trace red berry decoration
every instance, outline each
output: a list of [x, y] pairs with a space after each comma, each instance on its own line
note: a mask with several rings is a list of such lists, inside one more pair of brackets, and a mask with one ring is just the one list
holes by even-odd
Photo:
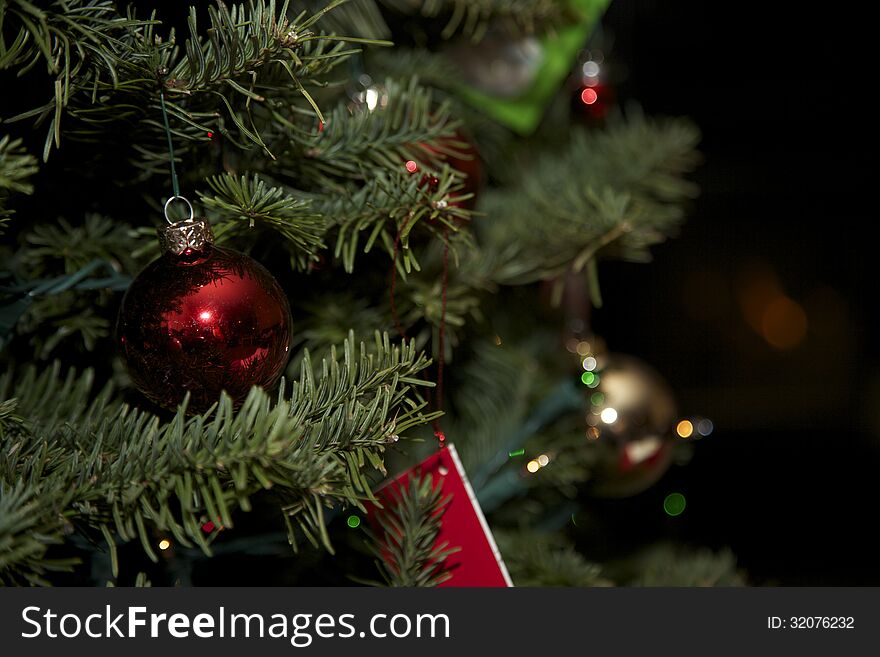
[[[482, 183], [482, 168], [478, 152], [472, 142], [459, 133], [455, 133], [452, 137], [440, 139], [437, 145], [422, 144], [423, 148], [458, 172], [462, 175], [462, 188], [454, 192], [452, 197], [446, 200], [450, 206], [473, 210], [476, 204], [477, 195]], [[422, 174], [421, 186], [427, 185], [433, 191], [440, 182], [434, 175]], [[415, 160], [407, 160], [404, 164], [406, 171], [412, 174], [417, 173], [421, 168]], [[448, 155], [447, 151], [454, 151], [456, 155]], [[470, 198], [458, 198], [468, 195]]]
[[272, 275], [261, 265], [245, 254], [213, 245], [213, 236], [206, 220], [194, 219], [174, 223], [159, 232], [164, 254], [148, 265], [134, 280], [123, 298], [118, 320], [118, 334], [122, 355], [135, 386], [150, 400], [163, 407], [174, 408], [190, 392], [189, 413], [201, 413], [208, 409], [225, 389], [237, 405], [243, 401], [252, 386], [270, 387], [278, 380], [287, 362], [291, 335], [290, 309], [286, 296]]

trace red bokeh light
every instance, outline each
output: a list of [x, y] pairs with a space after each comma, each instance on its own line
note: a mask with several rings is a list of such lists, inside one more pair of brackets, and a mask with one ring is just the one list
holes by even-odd
[[598, 99], [598, 94], [594, 89], [590, 88], [585, 88], [581, 93], [581, 99], [584, 104], [591, 105], [595, 103]]

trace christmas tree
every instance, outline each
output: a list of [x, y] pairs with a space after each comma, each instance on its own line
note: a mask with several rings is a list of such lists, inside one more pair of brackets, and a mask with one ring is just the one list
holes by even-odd
[[[3, 584], [327, 584], [456, 585], [446, 557], [469, 558], [442, 528], [449, 499], [422, 474], [382, 501], [373, 492], [387, 478], [453, 442], [515, 585], [731, 584], [739, 581], [732, 555], [660, 546], [624, 563], [599, 563], [578, 548], [579, 513], [588, 499], [635, 495], [654, 483], [692, 438], [712, 432], [707, 419], [678, 416], [673, 395], [657, 373], [637, 359], [608, 352], [614, 338], [591, 332], [590, 308], [602, 305], [598, 263], [605, 259], [648, 261], [650, 247], [674, 234], [696, 189], [685, 177], [697, 163], [698, 130], [685, 119], [653, 119], [615, 102], [608, 55], [600, 52], [602, 0], [479, 1], [338, 0], [333, 2], [155, 3], [153, 8], [106, 0], [1, 1], [0, 61], [5, 92], [0, 115], [0, 218], [3, 234], [0, 412], [0, 578]], [[187, 305], [205, 290], [225, 290], [211, 310]], [[684, 497], [667, 497], [667, 514], [682, 513]], [[167, 317], [187, 319], [172, 335]]]

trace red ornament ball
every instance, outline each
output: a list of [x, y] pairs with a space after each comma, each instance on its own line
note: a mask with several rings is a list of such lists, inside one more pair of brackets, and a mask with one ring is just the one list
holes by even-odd
[[253, 386], [271, 387], [278, 380], [287, 362], [291, 335], [290, 309], [286, 296], [272, 275], [261, 265], [243, 253], [206, 244], [197, 250], [187, 248], [182, 254], [166, 253], [146, 267], [135, 279], [124, 296], [118, 320], [118, 333], [122, 354], [134, 384], [150, 400], [164, 407], [173, 408], [190, 392], [189, 413], [202, 413], [217, 401], [223, 390], [239, 405]]

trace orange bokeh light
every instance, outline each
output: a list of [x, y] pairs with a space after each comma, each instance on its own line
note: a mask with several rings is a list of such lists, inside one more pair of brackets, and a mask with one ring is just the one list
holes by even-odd
[[807, 330], [807, 316], [800, 304], [785, 296], [780, 296], [773, 300], [764, 311], [761, 324], [761, 332], [766, 341], [772, 346], [778, 349], [790, 349], [795, 347], [803, 341]]

